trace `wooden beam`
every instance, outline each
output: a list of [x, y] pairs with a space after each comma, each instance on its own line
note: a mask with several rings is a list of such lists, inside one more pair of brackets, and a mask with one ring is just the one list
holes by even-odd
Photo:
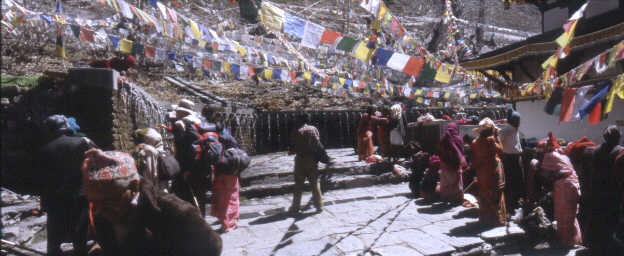
[[519, 61], [519, 65], [518, 65], [521, 71], [533, 81], [538, 80], [534, 76], [530, 74], [522, 62], [523, 61]]

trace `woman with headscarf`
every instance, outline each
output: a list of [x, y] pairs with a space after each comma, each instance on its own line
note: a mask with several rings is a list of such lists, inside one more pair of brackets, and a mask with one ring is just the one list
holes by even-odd
[[504, 178], [504, 174], [500, 157], [503, 152], [501, 144], [498, 139], [498, 129], [490, 118], [486, 118], [479, 122], [479, 127], [472, 132], [479, 132], [478, 136], [472, 143], [471, 148], [473, 152], [473, 166], [476, 170], [476, 174], [477, 178], [476, 183], [478, 192], [477, 197], [479, 205], [479, 222], [486, 225], [504, 225], [506, 216], [505, 200], [503, 194], [505, 183]]
[[587, 178], [591, 195], [590, 201], [588, 207], [589, 215], [587, 234], [587, 241], [593, 255], [607, 255], [610, 251], [609, 245], [617, 223], [618, 206], [621, 200], [621, 194], [617, 192], [617, 187], [615, 175], [616, 170], [614, 166], [615, 159], [621, 148], [619, 145], [621, 134], [616, 125], [611, 125], [606, 128], [603, 133], [604, 143], [600, 144], [594, 151], [593, 156], [593, 162], [594, 170], [588, 173]]
[[440, 157], [440, 180], [436, 189], [439, 194], [442, 201], [453, 203], [460, 203], [463, 199], [463, 192], [462, 169], [465, 166], [466, 162], [463, 152], [464, 147], [462, 139], [459, 136], [459, 131], [456, 123], [449, 123], [445, 132], [441, 139], [437, 152]]
[[[167, 177], [168, 172], [179, 172], [179, 165], [177, 161], [174, 157], [166, 157], [170, 155], [164, 148], [161, 135], [153, 127], [135, 130], [135, 138], [137, 145], [133, 154], [139, 174], [153, 183], [156, 188], [166, 192], [170, 191], [169, 181], [171, 177]], [[159, 170], [165, 170], [167, 167], [172, 168], [177, 168], [177, 170], [166, 170], [167, 174]], [[172, 165], [176, 167], [171, 167]]]
[[539, 146], [544, 153], [541, 162], [532, 161], [532, 166], [536, 167], [535, 169], [541, 172], [545, 172], [543, 176], [548, 177], [549, 183], [552, 182], [553, 192], [552, 190], [553, 200], [554, 218], [557, 222], [557, 230], [556, 235], [560, 243], [565, 246], [570, 247], [582, 243], [582, 237], [577, 217], [578, 209], [578, 205], [580, 198], [580, 187], [576, 173], [572, 164], [569, 158], [559, 150], [560, 147], [552, 132], [549, 132], [549, 137], [546, 143], [540, 143]]

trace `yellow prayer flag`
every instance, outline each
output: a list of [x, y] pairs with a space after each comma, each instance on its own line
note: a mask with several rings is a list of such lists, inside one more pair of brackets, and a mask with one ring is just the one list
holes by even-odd
[[449, 69], [448, 65], [444, 64], [441, 64], [437, 71], [434, 79], [437, 81], [444, 83], [449, 83], [451, 79], [451, 69]]
[[223, 62], [222, 67], [223, 67], [223, 71], [226, 73], [231, 73], [231, 64], [228, 62]]
[[359, 43], [353, 55], [355, 57], [365, 62], [369, 60], [369, 58], [371, 55], [370, 53], [371, 49], [367, 47], [365, 42], [363, 41]]
[[558, 62], [558, 58], [557, 58], [556, 54], [552, 55], [546, 60], [546, 61], [542, 63], [542, 69], [547, 69], [549, 66], [556, 67]]
[[267, 1], [262, 1], [260, 15], [262, 23], [266, 25], [267, 27], [271, 29], [280, 31], [285, 20], [285, 11], [281, 9]]
[[272, 73], [273, 73], [272, 69], [265, 69], [264, 71], [264, 75], [267, 80], [270, 80], [272, 77]]
[[451, 95], [451, 93], [449, 92], [445, 92], [444, 97], [445, 99], [449, 99]]
[[385, 14], [386, 14], [388, 10], [386, 6], [383, 1], [380, 1], [378, 13], [376, 18], [377, 20], [381, 20], [382, 16], [383, 18]]
[[199, 40], [199, 44], [198, 44], [200, 48], [204, 49], [206, 46], [207, 42], [202, 40]]
[[476, 99], [477, 95], [476, 93], [471, 93], [473, 94], [470, 94], [469, 98], [470, 96], [470, 99]]
[[344, 85], [345, 81], [345, 78], [339, 78], [339, 81], [340, 85]]
[[61, 45], [56, 45], [56, 49], [57, 55], [58, 56], [65, 59], [67, 58], [65, 50], [65, 47]]
[[128, 53], [128, 54], [132, 52], [133, 45], [133, 41], [128, 40], [126, 39], [122, 39], [120, 42], [120, 51], [123, 53]]
[[237, 49], [241, 56], [243, 57], [247, 55], [247, 50], [243, 47], [239, 45]]
[[304, 79], [308, 81], [311, 80], [311, 73], [309, 72], [304, 72]]
[[419, 103], [422, 103], [423, 102], [423, 98], [421, 97], [419, 97], [415, 100]]
[[556, 40], [557, 44], [561, 47], [564, 47], [568, 45], [571, 40], [571, 33], [567, 32], [563, 32]]
[[199, 40], [201, 35], [198, 27], [197, 23], [190, 19], [187, 20], [189, 21], [192, 33], [193, 33], [194, 39]]
[[606, 103], [603, 109], [603, 113], [606, 114], [610, 113], [612, 110], [614, 100], [616, 95], [621, 99], [624, 99], [624, 74], [620, 75], [617, 79], [613, 81], [613, 84], [610, 90], [607, 95], [606, 99]]
[[339, 88], [339, 84], [337, 83], [333, 83], [332, 85], [332, 89], [337, 90]]

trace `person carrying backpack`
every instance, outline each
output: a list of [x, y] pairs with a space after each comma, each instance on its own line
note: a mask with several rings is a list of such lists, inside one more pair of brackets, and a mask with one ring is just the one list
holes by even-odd
[[179, 164], [173, 155], [164, 148], [161, 135], [154, 128], [144, 128], [135, 131], [135, 138], [137, 145], [133, 154], [139, 174], [152, 182], [157, 189], [167, 192], [171, 191], [169, 182], [180, 173], [180, 168]]
[[218, 218], [221, 225], [220, 232], [227, 232], [236, 228], [239, 217], [239, 190], [240, 186], [239, 181], [241, 172], [249, 166], [250, 160], [246, 152], [238, 148], [229, 148], [224, 151], [218, 161], [214, 166], [215, 170], [215, 175], [212, 190], [211, 215]]

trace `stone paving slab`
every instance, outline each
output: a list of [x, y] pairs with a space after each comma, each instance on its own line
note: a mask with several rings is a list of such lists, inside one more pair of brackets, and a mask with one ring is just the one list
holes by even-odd
[[[276, 208], [281, 210], [255, 217], [240, 219], [239, 228], [222, 235], [224, 246], [223, 256], [234, 255], [487, 255], [495, 249], [487, 241], [494, 241], [498, 244], [508, 241], [516, 241], [518, 236], [522, 236], [521, 229], [512, 225], [508, 235], [506, 227], [490, 229], [475, 229], [471, 226], [477, 222], [476, 209], [459, 206], [452, 207], [437, 203], [431, 205], [404, 195], [410, 191], [406, 183], [391, 185], [381, 185], [343, 190], [329, 191], [324, 195], [326, 205], [322, 213], [315, 214], [313, 208], [309, 208], [295, 218], [285, 213], [292, 195], [253, 199], [253, 203], [241, 202], [241, 212], [249, 205], [264, 207], [263, 203], [267, 203], [264, 213]], [[303, 204], [307, 204], [311, 197], [309, 193], [304, 193]], [[519, 249], [508, 250], [505, 254], [512, 254]], [[209, 223], [213, 223], [216, 219], [208, 217]]]

